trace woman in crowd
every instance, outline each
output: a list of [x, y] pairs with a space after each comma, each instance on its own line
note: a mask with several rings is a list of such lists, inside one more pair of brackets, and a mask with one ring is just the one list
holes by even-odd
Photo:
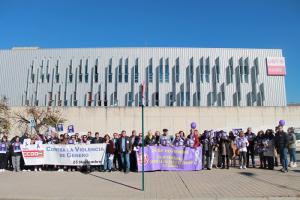
[[158, 145], [160, 144], [160, 132], [159, 131], [155, 131], [155, 144]]
[[176, 133], [175, 136], [175, 138], [173, 142], [173, 146], [177, 147], [180, 146], [184, 146], [184, 139], [181, 137], [180, 133]]
[[104, 172], [106, 171], [111, 172], [112, 168], [112, 164], [114, 153], [114, 145], [112, 140], [110, 140], [110, 137], [107, 133], [104, 137], [104, 143], [108, 144], [107, 145], [106, 148], [106, 152], [104, 162]]
[[0, 172], [4, 172], [6, 170], [8, 162], [8, 157], [9, 147], [9, 143], [7, 139], [7, 136], [3, 136], [0, 142]]
[[180, 138], [183, 138], [181, 139], [185, 140], [185, 133], [184, 132], [180, 130], [179, 132]]
[[263, 131], [262, 130], [257, 133], [256, 141], [256, 145], [255, 150], [259, 156], [260, 162], [260, 167], [259, 167], [260, 169], [265, 168], [264, 154], [263, 149], [264, 151], [264, 145], [263, 143], [265, 135]]
[[235, 144], [236, 138], [232, 131], [230, 131], [229, 134], [230, 150], [229, 158], [230, 164], [230, 166], [235, 167], [236, 167], [236, 159], [238, 156], [237, 154], [236, 156], [237, 149], [236, 142]]
[[145, 138], [145, 142], [144, 140], [145, 146], [152, 146], [156, 144], [156, 138], [153, 134], [151, 130], [149, 130]]
[[274, 168], [274, 161], [275, 143], [273, 130], [269, 129], [267, 129], [263, 140], [264, 150], [263, 148], [264, 162], [264, 169], [269, 168], [267, 169], [273, 170]]
[[243, 131], [240, 131], [239, 136], [236, 140], [237, 147], [239, 152], [240, 158], [240, 169], [246, 169], [246, 159], [247, 147], [249, 144], [247, 138], [246, 139], [245, 135]]
[[[34, 144], [39, 145], [43, 142], [41, 142], [39, 141], [37, 136], [35, 135], [36, 136], [32, 136], [30, 141], [30, 145], [36, 145]], [[34, 165], [30, 167], [32, 169], [30, 170], [38, 171], [42, 171], [41, 165]]]
[[297, 167], [296, 154], [296, 136], [294, 132], [294, 128], [293, 127], [289, 127], [291, 128], [288, 128], [287, 133], [288, 131], [288, 144], [289, 142], [288, 148], [290, 156], [290, 160], [289, 167], [293, 167], [291, 168]]
[[[229, 169], [229, 163], [230, 147], [230, 141], [226, 132], [222, 131], [221, 130], [220, 137], [220, 146], [221, 150], [220, 150], [222, 157], [222, 169], [226, 169], [225, 168]], [[226, 164], [226, 168], [225, 166]]]
[[20, 171], [20, 160], [22, 155], [21, 150], [21, 144], [19, 136], [17, 136], [16, 135], [15, 140], [12, 144], [12, 159], [13, 171], [18, 172]]

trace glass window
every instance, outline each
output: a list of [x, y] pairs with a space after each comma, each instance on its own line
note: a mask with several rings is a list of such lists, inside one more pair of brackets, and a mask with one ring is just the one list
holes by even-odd
[[159, 70], [159, 82], [163, 82], [163, 60], [161, 57], [160, 61]]
[[219, 62], [219, 58], [217, 58], [215, 62], [217, 63], [215, 63], [216, 69], [216, 75], [217, 83], [221, 82], [220, 81], [220, 69]]
[[175, 75], [175, 77], [177, 84], [179, 81], [180, 76], [179, 78], [180, 75], [180, 69], [179, 62], [179, 58], [176, 59], [176, 63], [175, 72], [176, 70]]
[[120, 83], [122, 82], [122, 59], [119, 60], [118, 74], [118, 78]]
[[165, 64], [165, 82], [168, 83], [169, 81], [169, 61], [170, 60], [166, 59]]
[[82, 59], [80, 60], [79, 71], [79, 81], [81, 84], [82, 80]]
[[49, 59], [47, 62], [46, 71], [46, 75], [47, 83], [51, 82], [50, 81], [49, 67]]
[[200, 82], [203, 83], [204, 81], [204, 69], [203, 58], [201, 58], [200, 61]]
[[85, 72], [85, 82], [88, 83], [88, 59], [86, 59]]
[[56, 76], [55, 74], [56, 83], [59, 83], [59, 62], [57, 59], [57, 63], [55, 72]]
[[108, 82], [111, 83], [112, 83], [112, 59], [110, 59], [108, 69]]
[[69, 71], [69, 81], [71, 84], [73, 79], [72, 68], [72, 60], [70, 60]]
[[139, 74], [138, 63], [138, 59], [136, 59], [134, 70], [134, 75], [135, 73], [134, 79], [135, 83], [138, 83], [139, 79]]
[[95, 67], [95, 71], [94, 78], [96, 83], [98, 83], [98, 57], [96, 60]]
[[128, 75], [129, 77], [128, 68], [128, 57], [125, 61], [125, 73], [124, 80], [127, 84], [128, 82]]
[[153, 68], [152, 57], [149, 61], [148, 74], [148, 82], [151, 83], [153, 82]]
[[209, 58], [206, 59], [205, 68], [205, 74], [206, 82], [209, 83], [210, 81], [209, 77], [210, 73], [210, 69]]
[[193, 82], [194, 80], [194, 71], [193, 58], [190, 59], [189, 68], [190, 82]]

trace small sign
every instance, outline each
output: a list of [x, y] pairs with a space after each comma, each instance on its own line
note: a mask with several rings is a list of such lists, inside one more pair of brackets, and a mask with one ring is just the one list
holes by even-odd
[[29, 120], [29, 124], [31, 128], [34, 128], [36, 126], [36, 122], [35, 122], [34, 118], [30, 118]]
[[74, 135], [74, 131], [75, 133], [74, 129], [74, 125], [69, 125], [68, 128], [68, 134], [69, 136]]
[[57, 124], [56, 130], [58, 131], [56, 132], [63, 132], [64, 130], [63, 124]]

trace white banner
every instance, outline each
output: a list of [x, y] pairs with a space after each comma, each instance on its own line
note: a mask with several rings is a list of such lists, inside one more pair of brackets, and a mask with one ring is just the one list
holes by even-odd
[[24, 157], [25, 165], [63, 165], [72, 166], [93, 165], [103, 165], [104, 163], [106, 147], [106, 144], [87, 144], [65, 145], [43, 144], [36, 144], [32, 145], [23, 145], [21, 146], [23, 157]]

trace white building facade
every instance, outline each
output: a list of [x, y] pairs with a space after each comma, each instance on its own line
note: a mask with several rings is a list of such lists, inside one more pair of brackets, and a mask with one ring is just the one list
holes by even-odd
[[55, 49], [25, 48], [14, 48], [10, 50], [0, 50], [0, 95], [7, 98], [10, 105], [15, 106], [96, 106], [140, 106], [142, 102], [142, 84], [144, 84], [144, 106], [261, 106], [286, 106], [285, 75], [285, 62], [281, 49], [246, 49], [224, 48], [89, 48]]

